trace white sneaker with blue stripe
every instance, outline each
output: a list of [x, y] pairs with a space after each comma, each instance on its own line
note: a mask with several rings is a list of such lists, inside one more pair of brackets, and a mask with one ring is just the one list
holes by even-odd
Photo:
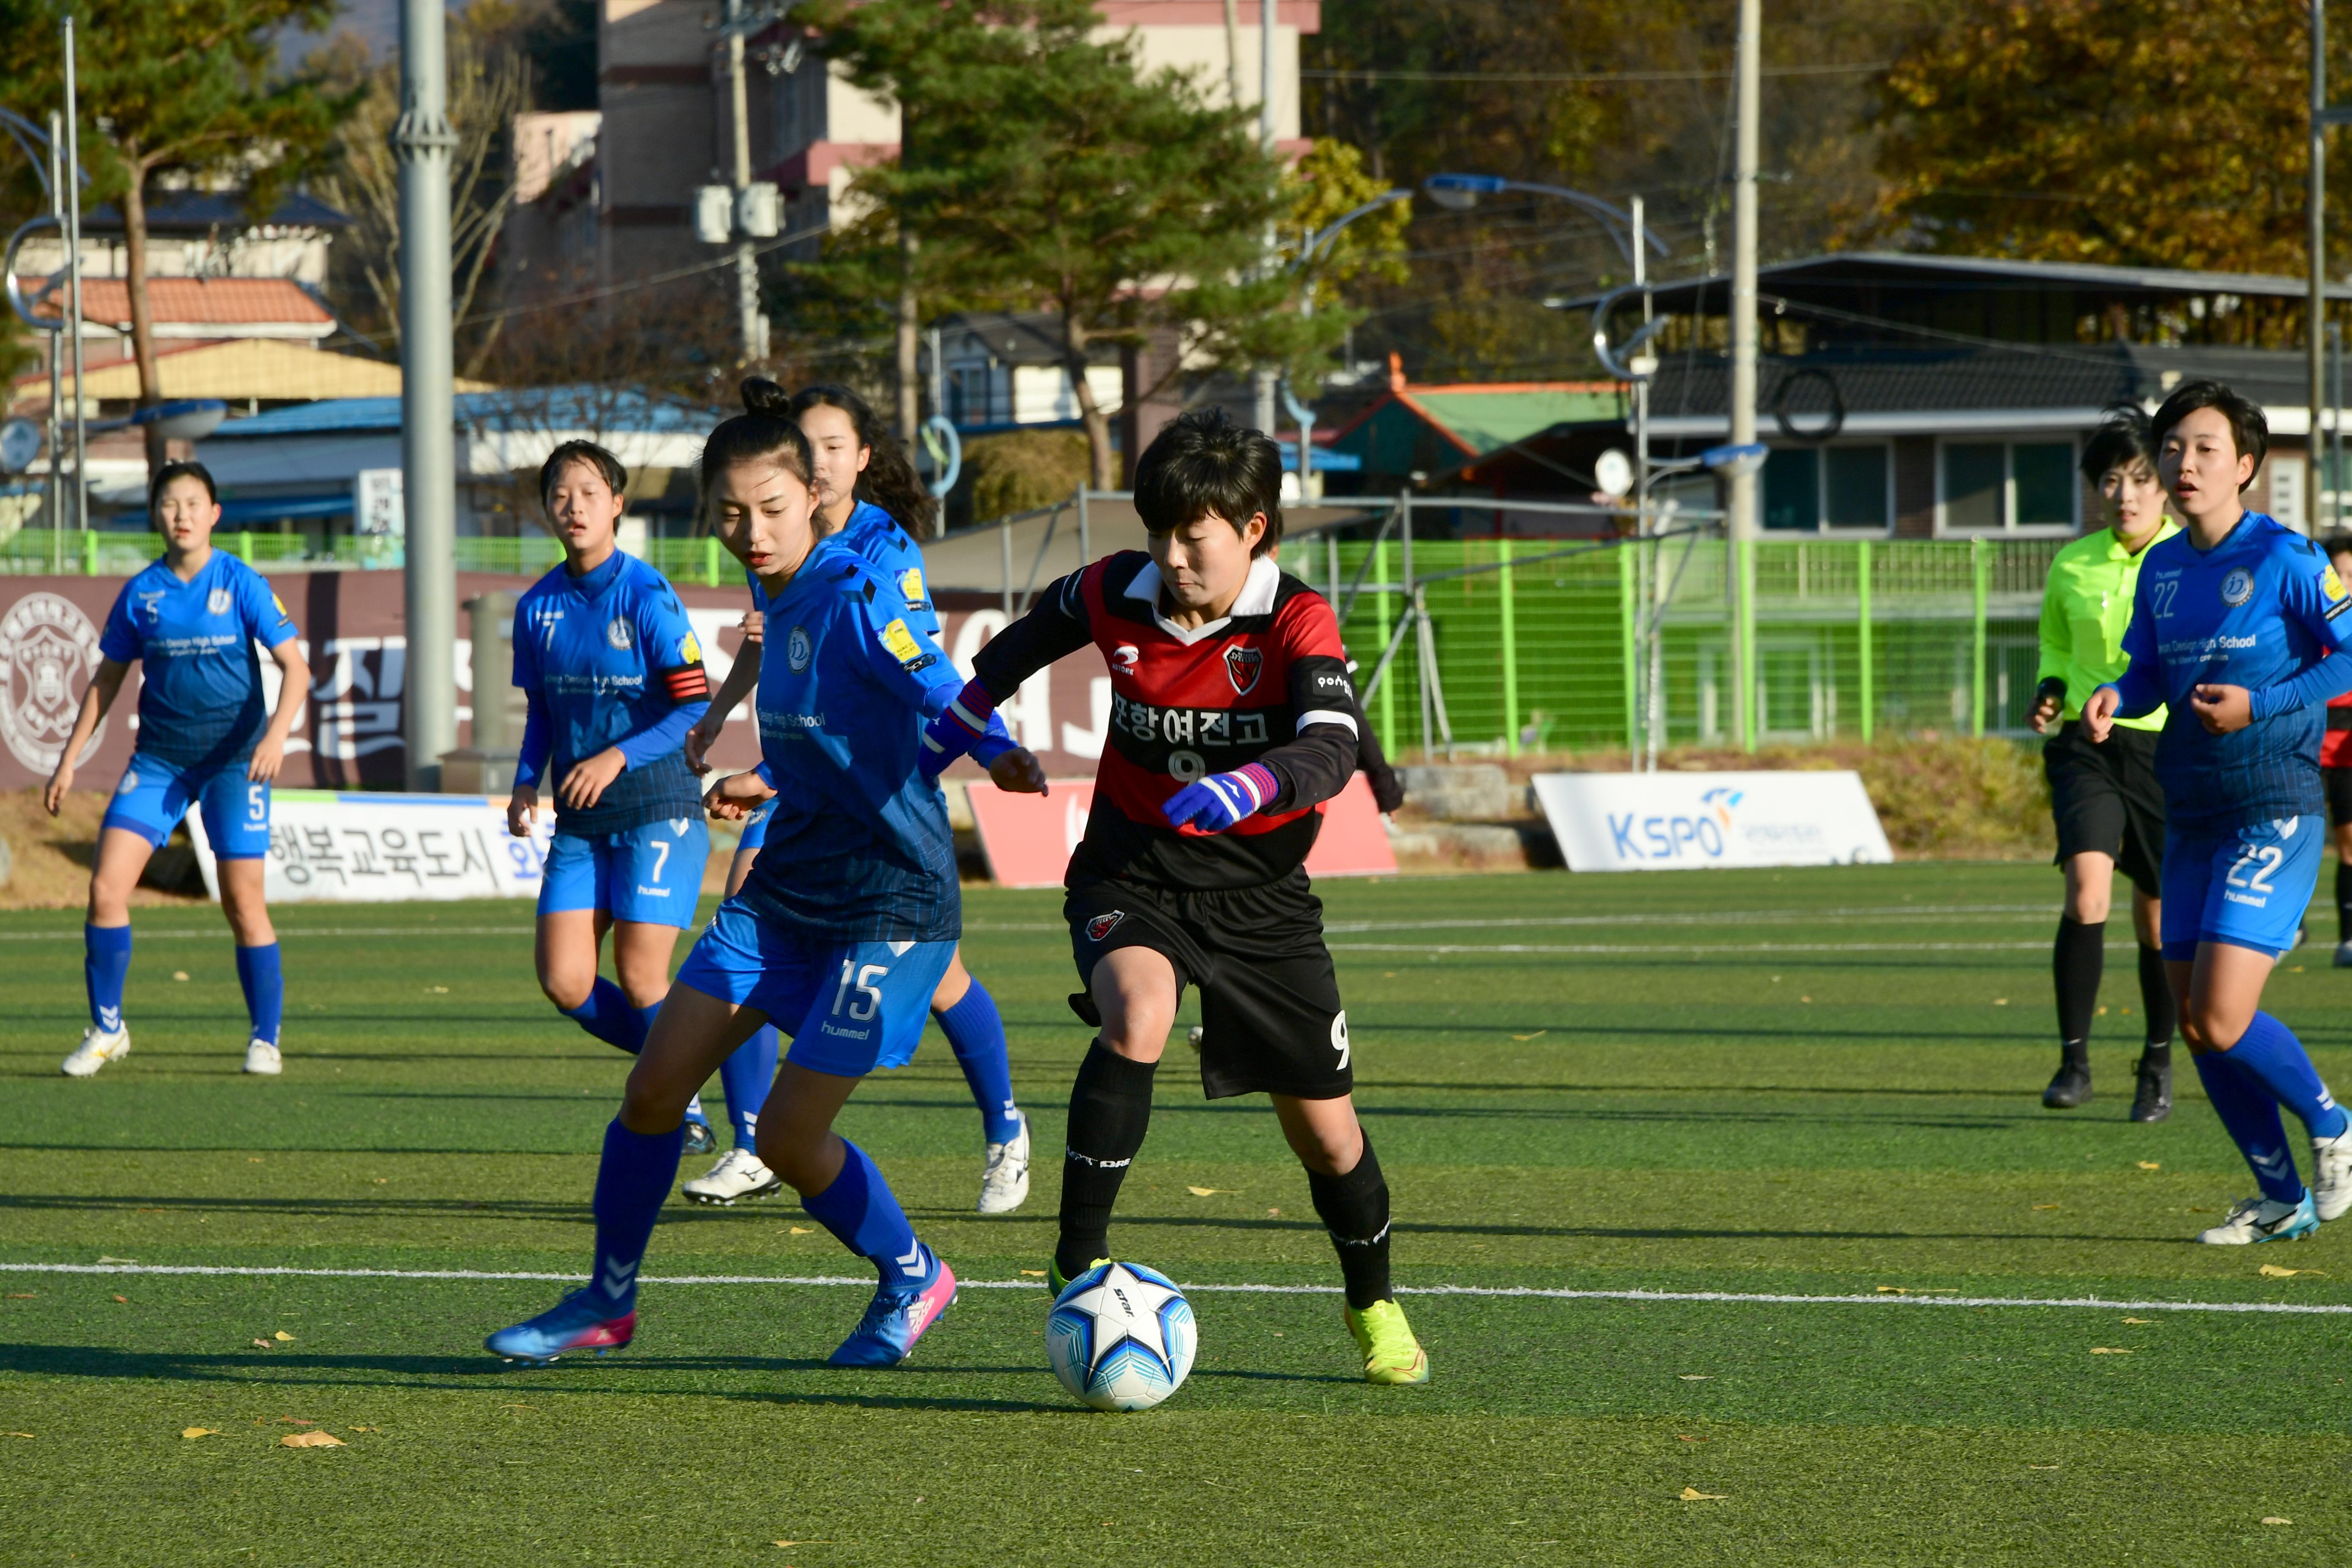
[[2242, 1200], [2221, 1224], [2200, 1232], [2196, 1240], [2207, 1245], [2242, 1245], [2305, 1238], [2315, 1230], [2320, 1221], [2309, 1189], [2294, 1203], [2289, 1204], [2257, 1195]]

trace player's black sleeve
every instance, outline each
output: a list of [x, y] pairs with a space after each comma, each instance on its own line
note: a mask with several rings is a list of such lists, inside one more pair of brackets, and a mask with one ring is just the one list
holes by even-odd
[[1271, 815], [1297, 811], [1338, 795], [1356, 770], [1362, 723], [1344, 658], [1320, 653], [1294, 656], [1289, 666], [1290, 697], [1297, 725], [1295, 739], [1261, 754], [1256, 760], [1275, 775], [1279, 786], [1276, 798], [1262, 808]]
[[1051, 584], [1028, 613], [990, 639], [973, 659], [974, 675], [994, 701], [1003, 701], [1016, 693], [1026, 679], [1062, 658], [1089, 645], [1092, 638], [1081, 587], [1082, 573], [1073, 573]]
[[1373, 727], [1360, 720], [1360, 734], [1358, 740], [1358, 767], [1365, 773], [1378, 809], [1384, 814], [1393, 813], [1404, 803], [1405, 791], [1398, 773], [1388, 763]]

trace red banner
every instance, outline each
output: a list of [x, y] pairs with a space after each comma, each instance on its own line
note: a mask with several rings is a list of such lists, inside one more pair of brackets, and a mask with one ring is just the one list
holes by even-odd
[[[1061, 887], [1069, 858], [1082, 839], [1093, 803], [1093, 782], [1055, 782], [1046, 796], [1008, 793], [983, 780], [970, 784], [969, 798], [981, 843], [995, 882], [1015, 888]], [[1397, 874], [1397, 864], [1368, 784], [1360, 773], [1327, 806], [1324, 822], [1305, 866], [1311, 878]]]

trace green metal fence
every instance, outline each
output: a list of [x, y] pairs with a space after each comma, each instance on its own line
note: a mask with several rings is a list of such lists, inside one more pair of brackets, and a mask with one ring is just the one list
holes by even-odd
[[[48, 574], [130, 575], [160, 554], [160, 541], [150, 531], [60, 531], [24, 530], [0, 542], [0, 575]], [[321, 540], [301, 535], [242, 531], [215, 533], [214, 545], [257, 566], [392, 568], [402, 564], [397, 542], [347, 534]], [[456, 542], [456, 564], [458, 571], [529, 575], [542, 574], [562, 561], [562, 545], [550, 535], [459, 538]], [[740, 581], [740, 572], [714, 536], [691, 539], [655, 539], [635, 551], [675, 581], [713, 586]]]
[[[1429, 620], [1433, 658], [1424, 663], [1409, 631], [1366, 706], [1387, 749], [1441, 750], [1440, 703], [1458, 752], [1641, 747], [1647, 738], [1650, 605], [1656, 604], [1661, 744], [1727, 743], [1735, 733], [1733, 622], [1725, 543], [1696, 532], [1658, 540], [1608, 542], [1563, 557], [1560, 541], [1417, 541], [1412, 566]], [[1808, 742], [1931, 730], [1964, 733], [2023, 732], [2035, 681], [2039, 596], [2050, 558], [2065, 541], [1816, 541], [1757, 543], [1753, 710], [1759, 740]], [[1335, 584], [1328, 549], [1285, 562], [1340, 602], [1369, 554], [1371, 565], [1341, 627], [1365, 684], [1408, 610], [1400, 541], [1339, 546]]]

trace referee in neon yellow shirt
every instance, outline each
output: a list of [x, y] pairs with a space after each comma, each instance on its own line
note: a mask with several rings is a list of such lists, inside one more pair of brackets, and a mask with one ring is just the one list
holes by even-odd
[[2062, 1062], [2042, 1098], [2045, 1108], [2073, 1110], [2092, 1098], [2087, 1041], [2097, 1006], [2114, 874], [2119, 868], [2134, 884], [2132, 906], [2146, 1031], [2130, 1120], [2159, 1121], [2170, 1113], [2170, 1046], [2177, 1018], [2160, 950], [2159, 890], [2165, 837], [2165, 799], [2153, 768], [2165, 709], [2116, 724], [2105, 743], [2094, 744], [2078, 722], [2082, 705], [2098, 686], [2116, 678], [2129, 663], [2120, 647], [2147, 547], [2180, 531], [2164, 513], [2166, 494], [2157, 476], [2148, 416], [2135, 405], [2113, 408], [2084, 447], [2080, 470], [2100, 493], [2105, 527], [2065, 546], [2051, 563], [2040, 621], [2040, 664], [2032, 728], [2052, 737], [2043, 749], [2066, 900], [2054, 942], [2053, 967]]

